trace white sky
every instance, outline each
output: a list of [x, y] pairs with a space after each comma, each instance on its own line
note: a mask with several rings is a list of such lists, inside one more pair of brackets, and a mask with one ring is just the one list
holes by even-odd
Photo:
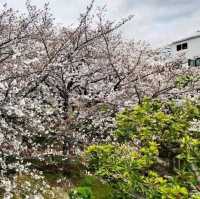
[[[149, 42], [154, 46], [161, 46], [178, 39], [189, 36], [200, 28], [200, 0], [96, 0], [95, 6], [102, 6], [107, 5], [108, 14], [108, 18], [115, 20], [120, 18], [125, 17], [130, 14], [134, 14], [135, 15], [134, 19], [122, 28], [123, 36], [129, 39], [145, 40]], [[76, 23], [80, 12], [84, 10], [88, 4], [89, 0], [49, 0], [51, 10], [58, 23], [62, 23], [68, 25]], [[25, 0], [0, 0], [0, 4], [7, 3], [9, 7], [11, 7], [18, 10], [25, 11]], [[31, 0], [32, 4], [36, 5], [41, 8], [44, 3], [48, 1], [45, 0]]]

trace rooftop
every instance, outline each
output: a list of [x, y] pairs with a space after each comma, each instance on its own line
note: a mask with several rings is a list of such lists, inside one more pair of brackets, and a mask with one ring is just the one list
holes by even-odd
[[175, 44], [189, 40], [193, 39], [200, 38], [200, 30], [197, 31], [192, 35], [188, 37], [175, 41], [170, 44]]

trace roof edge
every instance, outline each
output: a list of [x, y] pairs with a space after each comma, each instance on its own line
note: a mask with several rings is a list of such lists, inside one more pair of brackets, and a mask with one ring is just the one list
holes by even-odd
[[200, 38], [200, 34], [198, 35], [192, 36], [179, 40], [176, 41], [171, 43], [172, 44], [170, 45], [175, 44], [186, 41], [192, 39]]

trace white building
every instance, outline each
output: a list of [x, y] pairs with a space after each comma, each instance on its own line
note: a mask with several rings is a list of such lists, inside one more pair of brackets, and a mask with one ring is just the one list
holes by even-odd
[[167, 48], [168, 52], [170, 52], [170, 54], [177, 56], [177, 55], [181, 55], [185, 57], [185, 63], [186, 63], [190, 66], [200, 66], [200, 31], [197, 31], [195, 34], [189, 37], [185, 38], [182, 39], [174, 42], [168, 45]]

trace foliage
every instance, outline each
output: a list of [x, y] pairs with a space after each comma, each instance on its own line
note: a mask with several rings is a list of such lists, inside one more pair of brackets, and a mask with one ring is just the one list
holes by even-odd
[[198, 75], [190, 75], [186, 74], [188, 75], [181, 75], [176, 78], [176, 86], [180, 88], [184, 88], [188, 86], [190, 83], [191, 85], [195, 82], [198, 82], [200, 80], [200, 76]]
[[95, 145], [88, 148], [85, 153], [89, 171], [102, 178], [107, 182], [111, 184], [115, 191], [114, 197], [125, 198], [136, 198], [140, 197], [149, 198], [187, 198], [192, 194], [192, 190], [198, 191], [198, 187], [200, 183], [199, 179], [200, 159], [200, 138], [198, 128], [197, 129], [200, 115], [200, 106], [194, 102], [190, 101], [169, 101], [165, 102], [156, 100], [145, 99], [142, 104], [135, 106], [131, 109], [127, 109], [117, 115], [117, 129], [115, 135], [119, 142], [118, 144], [102, 145]]
[[109, 184], [107, 183], [102, 182], [101, 180], [94, 176], [84, 176], [81, 180], [80, 178], [78, 183], [77, 181], [77, 187], [72, 189], [69, 194], [70, 198], [75, 199], [83, 198], [100, 199], [107, 199], [112, 198], [112, 194], [113, 190]]
[[102, 181], [96, 177], [94, 176], [85, 176], [83, 179], [82, 178], [78, 184], [79, 186], [84, 187], [90, 187], [92, 191], [93, 197], [95, 199], [105, 199], [112, 198], [112, 193], [113, 189], [112, 188], [109, 184]]
[[69, 193], [70, 199], [92, 199], [92, 192], [90, 187], [78, 187], [76, 188]]

